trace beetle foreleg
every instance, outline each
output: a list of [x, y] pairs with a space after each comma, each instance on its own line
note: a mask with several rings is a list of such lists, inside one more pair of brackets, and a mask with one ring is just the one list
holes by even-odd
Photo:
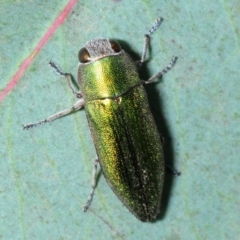
[[74, 95], [78, 98], [82, 98], [82, 94], [80, 92], [76, 92], [73, 86], [72, 81], [72, 75], [69, 73], [64, 72], [52, 61], [50, 61], [49, 64], [57, 73], [65, 77], [67, 80], [69, 87]]

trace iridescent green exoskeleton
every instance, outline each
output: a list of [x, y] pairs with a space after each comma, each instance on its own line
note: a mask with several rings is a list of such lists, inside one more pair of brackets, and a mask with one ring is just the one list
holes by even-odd
[[96, 185], [97, 165], [99, 163], [106, 180], [113, 191], [128, 209], [141, 221], [150, 221], [155, 220], [160, 211], [160, 204], [163, 186], [165, 168], [162, 147], [160, 137], [156, 125], [149, 107], [147, 96], [143, 85], [154, 81], [168, 71], [175, 63], [178, 58], [174, 57], [168, 66], [163, 70], [155, 75], [147, 81], [143, 81], [139, 79], [138, 68], [144, 62], [149, 44], [149, 35], [153, 33], [161, 23], [162, 19], [158, 19], [145, 37], [143, 54], [140, 61], [137, 65], [126, 52], [122, 49], [117, 41], [103, 38], [99, 38], [88, 41], [84, 47], [79, 52], [79, 58], [80, 64], [78, 72], [78, 81], [81, 92], [79, 93], [75, 92], [71, 82], [71, 75], [63, 72], [52, 62], [49, 63], [58, 73], [65, 76], [73, 93], [79, 98], [78, 102], [71, 108], [65, 110], [37, 123], [25, 125], [24, 128], [27, 129], [50, 121], [82, 108], [84, 106], [92, 136], [95, 145], [97, 156], [94, 167], [94, 174], [91, 193], [85, 206], [84, 211], [88, 209], [91, 203]]

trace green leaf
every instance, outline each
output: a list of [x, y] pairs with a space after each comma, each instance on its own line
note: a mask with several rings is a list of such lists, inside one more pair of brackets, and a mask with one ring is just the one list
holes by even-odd
[[[1, 103], [0, 114], [1, 118], [0, 129], [0, 235], [2, 239], [183, 239], [236, 239], [240, 234], [239, 227], [240, 175], [239, 177], [240, 95], [239, 6], [238, 1], [223, 2], [215, 1], [164, 1], [97, 1], [78, 1], [67, 18], [37, 55], [13, 90], [8, 93]], [[108, 37], [120, 40], [126, 50], [131, 53], [135, 60], [141, 57], [144, 35], [159, 16], [164, 18], [162, 25], [153, 35], [151, 41], [151, 48], [146, 65], [141, 72], [141, 77], [146, 79], [166, 66], [174, 55], [179, 57], [176, 66], [157, 83], [147, 88], [152, 109], [159, 127], [165, 140], [165, 161], [183, 173], [179, 178], [167, 174], [162, 205], [162, 213], [155, 223], [141, 223], [127, 210], [110, 189], [101, 174], [92, 205], [87, 213], [80, 211], [90, 192], [93, 163], [96, 155], [84, 111], [80, 111], [40, 127], [23, 132], [22, 124], [39, 121], [57, 112], [72, 106], [76, 100], [69, 89], [65, 80], [48, 67], [48, 62], [53, 59], [64, 71], [71, 72], [76, 78], [78, 64], [77, 55], [80, 48], [90, 39], [98, 37]], [[1, 76], [0, 87], [2, 92], [18, 70], [24, 60], [28, 58], [48, 29], [53, 23], [68, 2], [63, 1], [2, 1], [0, 11], [0, 70]]]

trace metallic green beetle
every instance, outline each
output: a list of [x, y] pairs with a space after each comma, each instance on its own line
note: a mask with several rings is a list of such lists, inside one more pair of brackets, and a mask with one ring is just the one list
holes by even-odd
[[[79, 51], [79, 58], [80, 64], [78, 72], [78, 80], [81, 93], [76, 93], [71, 83], [71, 74], [62, 72], [52, 61], [50, 64], [58, 73], [65, 76], [73, 93], [79, 98], [79, 101], [71, 108], [58, 113], [40, 122], [26, 125], [23, 127], [26, 129], [48, 122], [84, 107], [85, 108], [88, 121], [97, 154], [97, 158], [95, 162], [93, 183], [91, 193], [85, 206], [84, 211], [88, 209], [91, 203], [96, 185], [97, 167], [99, 161], [104, 176], [110, 187], [127, 208], [141, 221], [150, 221], [155, 220], [160, 211], [160, 204], [163, 186], [165, 169], [161, 141], [157, 128], [150, 109], [146, 93], [143, 84], [151, 83], [171, 69], [178, 58], [174, 57], [168, 66], [163, 70], [155, 75], [147, 81], [141, 81], [138, 74], [137, 65], [126, 52], [122, 49], [117, 41], [101, 38], [97, 38], [87, 42], [84, 48]], [[144, 49], [138, 68], [144, 62], [149, 44], [150, 36], [159, 26], [162, 21], [162, 18], [156, 20], [154, 25], [145, 36]]]

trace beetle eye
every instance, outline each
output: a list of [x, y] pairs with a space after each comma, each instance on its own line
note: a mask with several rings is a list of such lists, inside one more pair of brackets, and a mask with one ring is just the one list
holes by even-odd
[[112, 48], [116, 53], [121, 51], [121, 47], [117, 41], [113, 40], [109, 40], [110, 43]]
[[81, 48], [78, 54], [78, 58], [81, 63], [85, 63], [89, 61], [90, 59], [90, 55], [86, 48], [82, 48], [82, 50]]

